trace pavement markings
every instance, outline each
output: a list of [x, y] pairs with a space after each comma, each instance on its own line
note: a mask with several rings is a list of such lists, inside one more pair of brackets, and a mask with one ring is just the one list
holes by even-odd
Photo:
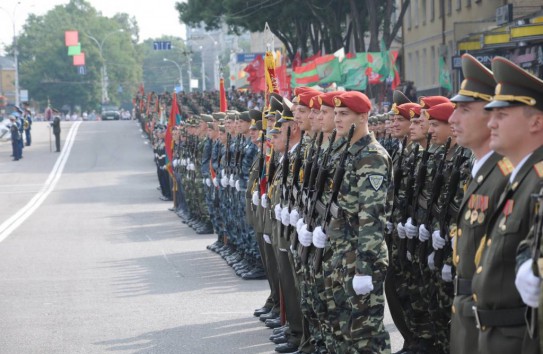
[[79, 127], [82, 122], [79, 121], [73, 124], [67, 136], [63, 149], [46, 181], [40, 191], [23, 207], [12, 216], [0, 225], [0, 242], [4, 241], [7, 237], [23, 223], [43, 202], [53, 190], [61, 176], [65, 165], [68, 159]]

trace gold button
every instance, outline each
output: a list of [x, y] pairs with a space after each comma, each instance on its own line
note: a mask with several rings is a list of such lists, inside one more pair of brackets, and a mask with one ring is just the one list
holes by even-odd
[[456, 312], [455, 306], [453, 305], [452, 304], [451, 310], [454, 315]]
[[487, 247], [489, 247], [491, 245], [492, 241], [491, 239], [488, 239], [486, 243]]
[[477, 274], [480, 274], [483, 270], [482, 266], [479, 266], [476, 271]]
[[478, 301], [476, 293], [473, 293], [472, 297], [475, 302], [477, 302]]
[[457, 264], [458, 264], [460, 259], [459, 255], [456, 255], [456, 259], [455, 259]]
[[458, 237], [461, 237], [462, 235], [462, 229], [460, 228], [458, 228], [457, 233]]
[[483, 176], [481, 175], [479, 175], [477, 179], [477, 182], [480, 183], [483, 181]]

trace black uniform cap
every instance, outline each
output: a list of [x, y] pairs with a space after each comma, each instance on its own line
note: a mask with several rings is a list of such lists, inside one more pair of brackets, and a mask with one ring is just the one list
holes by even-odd
[[469, 54], [464, 54], [461, 59], [462, 61], [462, 71], [465, 78], [462, 83], [459, 91], [451, 100], [451, 102], [463, 102], [486, 101], [490, 102], [494, 93], [496, 82], [492, 71], [479, 62], [476, 58]]

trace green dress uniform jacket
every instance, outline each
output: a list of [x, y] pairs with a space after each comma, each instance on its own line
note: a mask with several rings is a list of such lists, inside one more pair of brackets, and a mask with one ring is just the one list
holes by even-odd
[[476, 306], [476, 319], [480, 325], [479, 342], [479, 352], [483, 354], [538, 353], [538, 338], [529, 338], [525, 318], [527, 308], [515, 287], [515, 273], [517, 246], [527, 237], [531, 221], [533, 217], [533, 210], [530, 206], [531, 196], [537, 189], [541, 181], [541, 176], [534, 166], [543, 160], [543, 145], [531, 154], [515, 177], [514, 181], [506, 187], [486, 228], [486, 237], [483, 237], [476, 259], [476, 269], [472, 284], [473, 296]]
[[456, 276], [454, 280], [455, 294], [452, 310], [450, 337], [450, 354], [477, 354], [478, 332], [472, 308], [474, 304], [472, 297], [471, 282], [476, 269], [474, 261], [475, 254], [485, 231], [485, 226], [489, 216], [493, 213], [498, 200], [508, 181], [509, 172], [505, 167], [509, 162], [496, 153], [492, 153], [480, 168], [476, 175], [468, 184], [462, 201], [460, 205], [456, 221], [457, 229], [452, 230], [451, 235], [455, 241], [453, 245], [453, 261], [456, 268]]

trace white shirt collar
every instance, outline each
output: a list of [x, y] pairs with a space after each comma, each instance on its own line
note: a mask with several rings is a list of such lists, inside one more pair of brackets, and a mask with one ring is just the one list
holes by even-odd
[[534, 152], [530, 153], [522, 159], [516, 167], [515, 167], [510, 176], [509, 182], [511, 183], [515, 180], [516, 176], [525, 163], [529, 158], [532, 154]]
[[494, 152], [493, 151], [489, 151], [488, 153], [484, 155], [481, 159], [477, 160], [474, 161], [472, 168], [471, 174], [472, 178], [475, 178], [477, 174], [480, 169], [484, 164], [490, 157]]

